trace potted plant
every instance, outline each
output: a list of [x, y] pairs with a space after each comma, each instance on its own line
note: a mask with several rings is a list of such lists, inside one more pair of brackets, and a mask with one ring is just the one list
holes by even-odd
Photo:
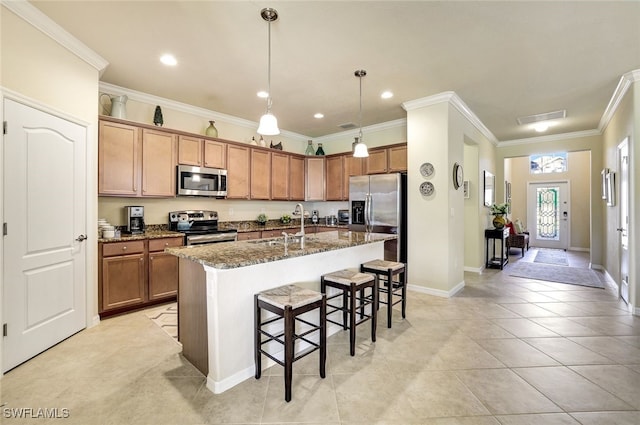
[[493, 214], [494, 218], [492, 222], [496, 229], [503, 229], [507, 222], [506, 215], [508, 211], [509, 207], [509, 203], [502, 203], [500, 204], [495, 204], [491, 205], [490, 210], [491, 214]]
[[280, 219], [281, 223], [284, 224], [289, 224], [291, 221], [291, 216], [288, 214], [283, 214]]
[[262, 213], [260, 214], [259, 214], [256, 220], [260, 225], [265, 225], [268, 219], [266, 215], [267, 214]]

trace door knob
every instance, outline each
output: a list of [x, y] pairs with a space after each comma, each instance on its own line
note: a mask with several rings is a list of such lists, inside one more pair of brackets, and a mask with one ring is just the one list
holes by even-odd
[[82, 234], [78, 236], [75, 240], [79, 242], [82, 242], [87, 239], [87, 236], [83, 234]]
[[626, 229], [622, 228], [617, 228], [615, 229], [619, 232], [622, 232]]

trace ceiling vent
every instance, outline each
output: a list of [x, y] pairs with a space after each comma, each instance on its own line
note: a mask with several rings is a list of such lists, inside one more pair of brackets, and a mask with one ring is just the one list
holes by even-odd
[[532, 115], [517, 118], [518, 125], [522, 125], [544, 121], [547, 121], [564, 118], [566, 117], [566, 110], [562, 110], [558, 111]]
[[354, 123], [350, 122], [348, 123], [341, 124], [338, 126], [344, 130], [346, 130], [353, 129], [359, 127]]

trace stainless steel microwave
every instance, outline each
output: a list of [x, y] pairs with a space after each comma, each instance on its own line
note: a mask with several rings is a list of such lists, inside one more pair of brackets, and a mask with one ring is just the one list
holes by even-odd
[[190, 196], [201, 196], [223, 198], [227, 197], [227, 170], [211, 168], [177, 165], [177, 195]]

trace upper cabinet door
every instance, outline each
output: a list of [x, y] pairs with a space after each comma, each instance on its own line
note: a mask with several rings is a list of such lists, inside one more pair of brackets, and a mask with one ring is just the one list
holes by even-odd
[[203, 139], [180, 135], [178, 139], [178, 164], [196, 166], [200, 167], [203, 163], [202, 158], [203, 149], [202, 148]]
[[386, 173], [388, 169], [387, 166], [387, 149], [380, 149], [378, 150], [369, 150], [369, 156], [365, 160], [366, 174]]
[[278, 200], [289, 200], [290, 196], [290, 154], [271, 152], [271, 199]]
[[105, 121], [100, 121], [99, 128], [98, 171], [98, 195], [137, 196], [140, 192], [140, 155], [140, 129], [135, 126]]
[[325, 165], [323, 156], [314, 158], [309, 157], [305, 159], [306, 163], [305, 198], [306, 201], [325, 201]]
[[303, 201], [305, 200], [305, 159], [301, 157], [291, 156], [290, 159], [290, 200]]
[[271, 196], [271, 153], [267, 151], [255, 149], [251, 149], [251, 179], [250, 183], [251, 191], [251, 199], [269, 200]]
[[227, 198], [234, 199], [249, 199], [250, 189], [250, 148], [246, 147], [228, 144], [227, 149], [227, 193]]
[[389, 172], [398, 172], [407, 171], [407, 146], [405, 145], [388, 148], [388, 168]]
[[143, 129], [142, 142], [142, 196], [157, 197], [171, 197], [176, 195], [176, 167], [177, 163], [176, 154], [176, 135], [174, 134], [155, 130]]
[[214, 141], [208, 140], [204, 140], [204, 167], [226, 169], [226, 158], [227, 146], [225, 143]]
[[326, 200], [329, 201], [336, 200], [336, 201], [345, 199], [343, 193], [344, 175], [344, 159], [342, 155], [338, 156], [327, 157], [325, 160], [326, 166]]

